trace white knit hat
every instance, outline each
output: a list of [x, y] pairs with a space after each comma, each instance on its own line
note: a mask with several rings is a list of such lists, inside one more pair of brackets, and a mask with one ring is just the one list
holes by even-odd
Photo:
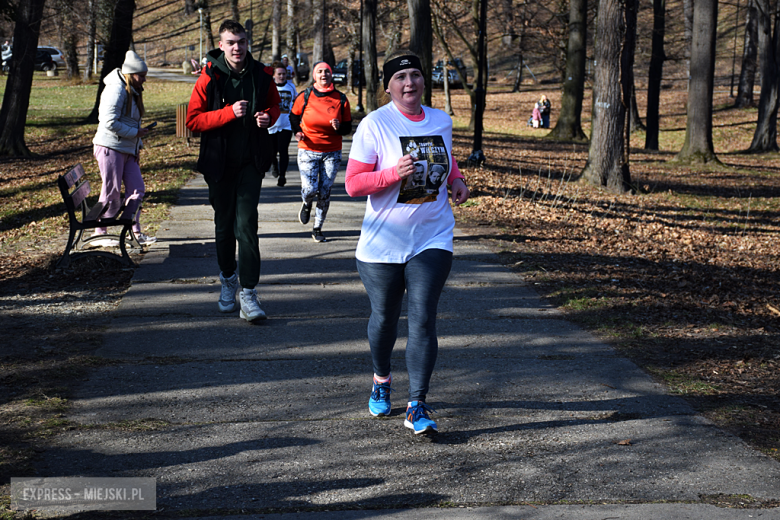
[[148, 71], [148, 68], [145, 62], [140, 58], [136, 52], [130, 50], [127, 51], [125, 60], [122, 66], [122, 73], [124, 74], [143, 73]]

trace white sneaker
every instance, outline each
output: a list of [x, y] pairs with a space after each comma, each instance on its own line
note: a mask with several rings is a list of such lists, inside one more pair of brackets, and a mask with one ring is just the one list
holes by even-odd
[[218, 303], [219, 311], [223, 313], [230, 313], [236, 311], [236, 303], [235, 299], [236, 293], [239, 287], [238, 275], [235, 273], [230, 277], [225, 279], [221, 272], [220, 274], [220, 281], [222, 285], [220, 299]]
[[255, 289], [249, 290], [245, 289], [240, 292], [240, 307], [241, 305], [240, 317], [250, 322], [257, 320], [263, 320], [267, 317], [264, 311], [261, 309], [257, 300], [257, 292]]
[[107, 238], [100, 239], [94, 240], [88, 244], [99, 247], [108, 248], [114, 248], [119, 247], [119, 240], [115, 239]]
[[156, 237], [149, 236], [143, 233], [139, 233], [135, 234], [136, 239], [140, 245], [150, 245], [156, 243], [157, 240]]

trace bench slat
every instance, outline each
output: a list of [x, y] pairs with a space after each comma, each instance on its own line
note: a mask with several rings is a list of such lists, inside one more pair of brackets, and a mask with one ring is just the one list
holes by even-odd
[[76, 166], [69, 171], [63, 176], [67, 185], [68, 190], [77, 184], [78, 182], [85, 174], [84, 170], [81, 164], [77, 164]]
[[91, 189], [90, 185], [88, 180], [84, 180], [82, 183], [77, 186], [75, 190], [71, 193], [69, 197], [73, 204], [74, 208], [78, 208], [90, 193]]

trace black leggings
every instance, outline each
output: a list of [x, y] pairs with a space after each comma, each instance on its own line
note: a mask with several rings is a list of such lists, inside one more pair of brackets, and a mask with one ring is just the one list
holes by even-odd
[[[272, 135], [275, 148], [275, 152], [273, 162], [273, 166], [278, 172], [280, 178], [285, 178], [287, 169], [289, 164], [289, 154], [288, 150], [292, 135], [292, 130], [282, 130]], [[278, 153], [278, 161], [276, 156]]]

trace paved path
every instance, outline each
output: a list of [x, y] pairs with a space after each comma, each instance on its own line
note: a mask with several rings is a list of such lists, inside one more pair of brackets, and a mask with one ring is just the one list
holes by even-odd
[[[402, 426], [408, 380], [404, 367], [405, 320], [394, 357], [394, 404], [391, 418], [375, 419], [366, 412], [372, 373], [366, 338], [368, 304], [353, 258], [365, 201], [350, 199], [337, 182], [325, 231], [330, 241], [317, 245], [296, 218], [300, 203], [298, 173], [292, 170], [287, 188], [276, 188], [274, 178], [266, 178], [261, 197], [259, 234], [263, 259], [260, 294], [269, 319], [256, 325], [216, 311], [220, 290], [206, 186], [200, 176], [188, 184], [134, 278], [132, 285], [110, 322], [98, 355], [114, 362], [92, 371], [76, 393], [69, 419], [96, 428], [78, 428], [52, 439], [37, 468], [39, 476], [133, 476], [157, 478], [159, 514], [232, 519], [483, 518], [702, 518], [713, 519], [780, 518], [780, 510], [722, 509], [702, 503], [710, 495], [749, 495], [760, 500], [780, 500], [780, 465], [711, 425], [616, 352], [567, 321], [534, 293], [521, 277], [503, 268], [490, 251], [470, 236], [457, 235], [454, 265], [440, 305], [440, 355], [428, 398], [442, 432], [434, 439], [415, 437]], [[540, 505], [586, 503], [594, 505]]]

